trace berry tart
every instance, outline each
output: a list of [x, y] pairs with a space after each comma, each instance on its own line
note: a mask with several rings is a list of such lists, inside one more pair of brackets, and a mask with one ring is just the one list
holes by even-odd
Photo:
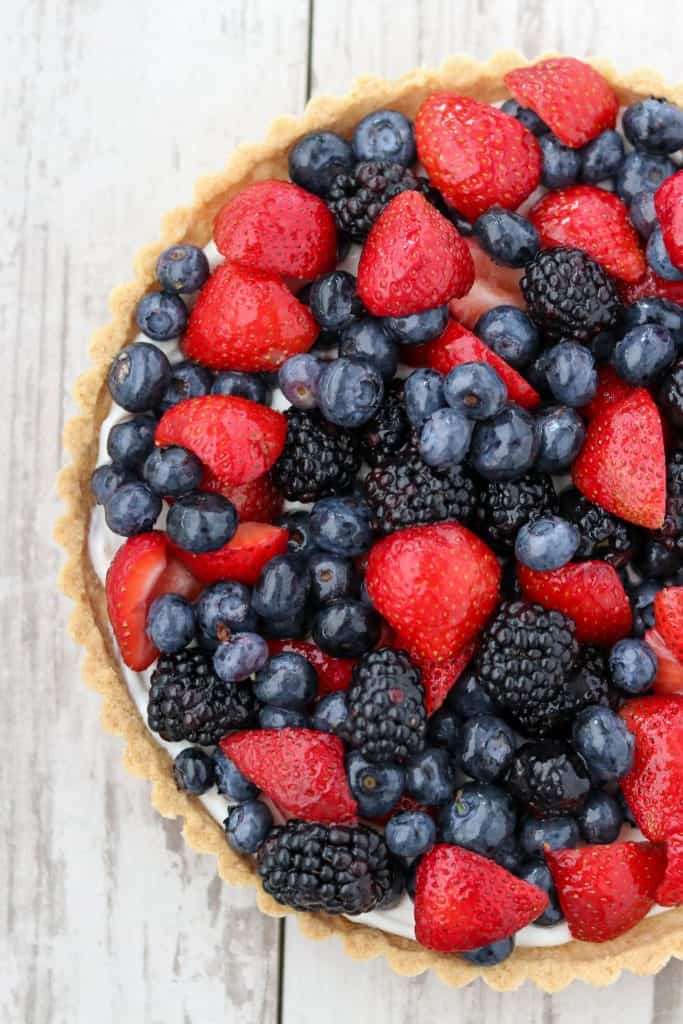
[[402, 975], [433, 969], [450, 985], [483, 976], [497, 989], [513, 988], [528, 978], [550, 992], [577, 978], [604, 985], [625, 969], [652, 974], [683, 944], [683, 725], [683, 169], [683, 88], [669, 89], [652, 73], [622, 78], [609, 67], [557, 56], [530, 63], [504, 52], [485, 65], [461, 57], [393, 83], [364, 77], [345, 99], [315, 98], [300, 119], [279, 118], [263, 145], [240, 148], [223, 173], [200, 181], [193, 204], [166, 217], [162, 239], [139, 253], [135, 279], [111, 292], [111, 321], [92, 338], [93, 366], [76, 386], [82, 414], [65, 431], [72, 460], [59, 481], [68, 510], [57, 531], [68, 554], [61, 585], [76, 604], [72, 633], [86, 648], [85, 677], [104, 697], [104, 725], [125, 738], [127, 767], [153, 781], [153, 803], [164, 815], [183, 815], [188, 843], [215, 856], [225, 880], [254, 886], [266, 914], [295, 914], [311, 938], [339, 934], [357, 959], [383, 954]]

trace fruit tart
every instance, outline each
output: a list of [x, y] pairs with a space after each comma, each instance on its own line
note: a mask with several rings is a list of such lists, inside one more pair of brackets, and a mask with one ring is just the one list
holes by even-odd
[[483, 65], [460, 57], [392, 83], [363, 77], [345, 99], [316, 98], [300, 119], [279, 118], [262, 145], [238, 149], [224, 173], [199, 181], [193, 205], [166, 217], [161, 240], [139, 253], [135, 279], [111, 292], [111, 320], [91, 341], [92, 366], [77, 383], [81, 414], [65, 431], [72, 462], [59, 479], [67, 510], [57, 534], [68, 553], [61, 584], [76, 604], [71, 631], [87, 650], [85, 677], [104, 696], [104, 725], [125, 737], [127, 767], [153, 781], [153, 802], [164, 815], [185, 817], [185, 837], [195, 849], [214, 854], [226, 881], [254, 885], [266, 914], [295, 914], [313, 939], [339, 934], [354, 958], [384, 954], [399, 974], [433, 969], [450, 985], [482, 976], [497, 989], [513, 988], [528, 978], [550, 992], [577, 978], [604, 985], [626, 969], [652, 974], [683, 948], [683, 747], [683, 94], [648, 72], [622, 78], [610, 67], [557, 56], [530, 63], [504, 52]]

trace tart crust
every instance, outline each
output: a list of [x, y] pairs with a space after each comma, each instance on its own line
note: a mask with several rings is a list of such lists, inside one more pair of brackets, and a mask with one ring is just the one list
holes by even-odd
[[[515, 51], [499, 51], [486, 63], [461, 55], [450, 57], [437, 70], [418, 69], [393, 82], [367, 75], [356, 79], [345, 97], [317, 96], [308, 103], [301, 118], [282, 116], [273, 121], [263, 143], [238, 146], [223, 171], [198, 180], [192, 205], [175, 208], [162, 219], [161, 239], [140, 249], [134, 263], [135, 279], [114, 288], [109, 297], [110, 322], [93, 333], [90, 344], [91, 367], [76, 382], [75, 395], [81, 414], [66, 424], [63, 443], [72, 460], [58, 475], [58, 493], [67, 508], [54, 531], [67, 556], [60, 575], [60, 587], [75, 604], [69, 623], [70, 634], [86, 650], [82, 671], [86, 684], [101, 694], [103, 727], [125, 739], [124, 763], [128, 771], [152, 781], [151, 802], [163, 816], [184, 818], [183, 836], [195, 851], [215, 855], [220, 876], [230, 884], [255, 887], [259, 909], [272, 916], [296, 915], [303, 933], [312, 940], [339, 936], [349, 957], [362, 961], [383, 955], [396, 973], [409, 977], [431, 969], [449, 986], [462, 987], [480, 975], [495, 990], [513, 990], [529, 979], [546, 992], [558, 991], [576, 979], [598, 986], [612, 983], [624, 969], [643, 975], [657, 973], [673, 955], [683, 959], [683, 907], [646, 919], [622, 937], [600, 945], [574, 941], [561, 946], [519, 948], [503, 964], [483, 970], [465, 962], [458, 956], [428, 951], [416, 943], [340, 917], [297, 912], [279, 905], [262, 890], [253, 862], [235, 853], [225, 841], [223, 831], [198, 801], [178, 791], [173, 781], [170, 758], [148, 731], [129, 694], [111, 638], [104, 592], [91, 565], [87, 543], [93, 502], [88, 481], [96, 463], [100, 428], [111, 404], [106, 382], [108, 366], [115, 353], [137, 334], [133, 316], [140, 297], [155, 286], [154, 268], [159, 253], [171, 245], [186, 241], [203, 248], [211, 239], [214, 216], [228, 198], [251, 182], [273, 177], [287, 178], [287, 152], [300, 137], [313, 130], [330, 129], [348, 136], [357, 121], [376, 108], [391, 107], [413, 116], [424, 97], [437, 90], [457, 91], [490, 102], [507, 96], [502, 77], [508, 70], [531, 62]], [[595, 58], [592, 62], [614, 87], [622, 104], [650, 95], [664, 96], [683, 107], [683, 83], [669, 87], [657, 72], [643, 68], [621, 76], [609, 62]]]

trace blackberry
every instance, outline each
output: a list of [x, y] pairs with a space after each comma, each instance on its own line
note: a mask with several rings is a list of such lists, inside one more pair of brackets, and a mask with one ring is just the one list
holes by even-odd
[[320, 911], [330, 914], [353, 915], [368, 912], [385, 898], [393, 887], [394, 875], [391, 859], [382, 836], [366, 826], [329, 826], [292, 819], [284, 825], [274, 827], [258, 850], [258, 870], [265, 890], [281, 904], [303, 911]]
[[392, 460], [410, 439], [411, 429], [404, 400], [402, 381], [394, 380], [386, 390], [383, 402], [375, 416], [358, 431], [363, 459], [371, 466], [381, 466]]
[[526, 301], [529, 314], [542, 329], [548, 338], [554, 340], [570, 338], [577, 341], [588, 341], [598, 332], [614, 326], [622, 316], [623, 308], [613, 281], [596, 261], [580, 250], [568, 247], [543, 249], [526, 267], [520, 286]]
[[[547, 736], [563, 730], [577, 698], [566, 685], [579, 665], [579, 646], [576, 640], [574, 622], [562, 613], [543, 609], [540, 605], [519, 601], [502, 603], [483, 635], [475, 666], [475, 674], [481, 687], [513, 724], [528, 736]], [[583, 688], [581, 683], [578, 688], [579, 701]]]
[[393, 460], [372, 470], [363, 482], [367, 501], [372, 510], [374, 527], [379, 533], [386, 535], [409, 526], [451, 521], [467, 522], [473, 515], [477, 501], [477, 486], [472, 475], [462, 466], [453, 466], [441, 471], [425, 465], [417, 450], [410, 445], [405, 447]]
[[517, 751], [507, 775], [507, 783], [511, 794], [533, 814], [543, 817], [555, 817], [573, 812], [581, 807], [589, 793], [591, 786], [588, 770], [582, 758], [569, 744], [556, 741], [546, 741], [525, 744]]
[[357, 242], [363, 242], [371, 228], [391, 199], [407, 190], [418, 191], [436, 205], [444, 203], [440, 195], [430, 184], [426, 178], [416, 176], [413, 172], [400, 164], [378, 161], [362, 161], [355, 166], [352, 172], [339, 174], [334, 180], [326, 197], [327, 204], [334, 217], [339, 230]]
[[305, 502], [314, 501], [321, 497], [345, 494], [352, 490], [360, 462], [360, 455], [356, 438], [349, 432], [331, 424], [317, 414], [291, 408], [287, 412], [287, 436], [284, 450], [274, 465], [272, 473], [274, 482], [288, 500]]
[[651, 533], [651, 539], [662, 546], [672, 555], [678, 558], [679, 562], [683, 557], [683, 451], [675, 451], [670, 457], [667, 464], [667, 485], [666, 490], [667, 496], [665, 520], [661, 528]]
[[426, 714], [423, 689], [419, 671], [414, 667], [405, 651], [382, 647], [363, 656], [354, 668], [347, 697], [347, 716], [338, 733], [351, 748], [359, 750], [368, 761], [375, 763], [391, 762], [400, 764], [423, 749], [426, 735]]
[[213, 671], [211, 655], [195, 647], [176, 654], [161, 655], [151, 678], [147, 715], [149, 727], [167, 741], [177, 742], [183, 740], [202, 745], [216, 744], [229, 730], [247, 728], [255, 723], [257, 703], [249, 686], [222, 682]]
[[576, 525], [580, 533], [580, 543], [575, 556], [578, 559], [602, 559], [619, 569], [630, 560], [634, 547], [634, 533], [627, 523], [586, 499], [576, 488], [571, 488], [560, 496], [560, 514], [566, 519]]
[[558, 507], [558, 500], [550, 477], [546, 475], [537, 475], [531, 474], [512, 481], [487, 481], [483, 486], [479, 500], [478, 519], [486, 537], [497, 551], [502, 554], [512, 553], [517, 531], [534, 517], [556, 514]]

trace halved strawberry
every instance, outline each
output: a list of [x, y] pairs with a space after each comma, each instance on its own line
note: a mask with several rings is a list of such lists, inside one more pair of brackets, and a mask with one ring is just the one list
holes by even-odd
[[495, 942], [512, 935], [537, 918], [548, 907], [548, 896], [541, 889], [518, 878], [491, 860], [462, 847], [439, 844], [421, 859], [416, 876], [414, 910], [416, 939], [424, 947], [444, 952], [468, 951]]
[[644, 275], [637, 282], [631, 283], [617, 281], [617, 285], [620, 296], [626, 306], [644, 297], [659, 297], [668, 299], [683, 305], [683, 281], [670, 281], [658, 276], [648, 267]]
[[[519, 286], [524, 271], [497, 265], [484, 251], [473, 237], [465, 239], [475, 266], [475, 281], [468, 293], [460, 298], [451, 300], [449, 305], [451, 313], [455, 319], [466, 327], [472, 329], [483, 314], [495, 306], [510, 305], [525, 309], [526, 305]], [[411, 351], [416, 346], [410, 346], [407, 350]]]
[[307, 659], [316, 669], [318, 676], [318, 696], [322, 697], [337, 691], [347, 691], [350, 685], [353, 668], [357, 663], [357, 659], [336, 658], [325, 653], [312, 641], [288, 639], [270, 639], [268, 643], [271, 656], [284, 651], [298, 653]]
[[367, 309], [375, 316], [402, 316], [421, 312], [443, 304], [455, 297], [465, 295], [474, 282], [474, 268], [467, 245], [452, 224], [417, 191], [405, 191], [392, 199], [371, 229], [362, 251], [358, 269], [357, 285], [358, 295]]
[[220, 743], [221, 749], [237, 766], [242, 773], [268, 796], [285, 815], [326, 824], [355, 823], [357, 806], [348, 785], [344, 764], [344, 745], [338, 737], [304, 728], [286, 728], [245, 731], [226, 736]]
[[656, 629], [650, 629], [645, 632], [644, 639], [657, 656], [657, 672], [653, 684], [654, 691], [659, 694], [675, 694], [683, 697], [683, 665], [677, 658], [659, 634]]
[[662, 425], [658, 409], [647, 390], [638, 387], [623, 398], [604, 407], [589, 423], [585, 442], [573, 466], [574, 483], [588, 499], [629, 522], [653, 529], [659, 528], [664, 522], [666, 499], [666, 466]]
[[495, 204], [514, 211], [533, 192], [540, 182], [541, 168], [541, 154], [536, 138], [519, 121], [498, 109], [465, 96], [447, 93], [438, 93], [425, 98], [419, 109], [414, 124], [419, 157], [434, 184], [451, 204], [467, 218], [473, 220]]
[[622, 842], [609, 845], [588, 846], [578, 849], [546, 850], [546, 859], [552, 873], [561, 906], [573, 938], [590, 942], [605, 942], [624, 934], [644, 918], [654, 904], [657, 890], [663, 875], [665, 862], [663, 848], [647, 842]]
[[675, 834], [668, 837], [666, 843], [666, 864], [663, 877], [656, 893], [656, 902], [663, 906], [673, 906], [683, 904], [683, 834]]
[[683, 172], [680, 171], [662, 182], [655, 194], [655, 208], [662, 230], [665, 246], [672, 262], [679, 270], [683, 270]]
[[665, 587], [656, 594], [654, 601], [655, 626], [660, 636], [679, 661], [683, 659], [683, 587]]
[[210, 395], [185, 400], [165, 412], [156, 428], [155, 441], [157, 445], [180, 445], [189, 449], [199, 458], [213, 475], [227, 485], [240, 485], [250, 483], [268, 471], [283, 450], [286, 438], [287, 422], [283, 414], [258, 403], [240, 397], [217, 395]]
[[[427, 715], [431, 715], [441, 707], [449, 693], [460, 677], [476, 651], [476, 643], [471, 641], [446, 661], [437, 662], [426, 660], [413, 656], [413, 660], [420, 670], [422, 684], [425, 690], [425, 703]], [[399, 637], [396, 642], [396, 646], [401, 647], [405, 646]]]
[[580, 563], [570, 563], [557, 570], [549, 572], [538, 572], [520, 564], [516, 569], [524, 597], [546, 608], [559, 611], [573, 619], [576, 624], [576, 636], [580, 643], [611, 645], [630, 634], [632, 623], [632, 613], [630, 603], [622, 582], [614, 567], [602, 561], [588, 561]]
[[318, 327], [308, 309], [299, 302], [277, 275], [225, 262], [217, 268], [203, 288], [191, 313], [183, 342], [184, 353], [190, 358], [215, 369], [233, 369], [245, 371], [270, 371], [278, 369], [288, 357], [309, 350], [318, 333]]
[[146, 632], [146, 623], [149, 607], [155, 598], [166, 593], [177, 593], [192, 600], [198, 595], [202, 584], [173, 556], [165, 533], [154, 531], [130, 537], [116, 553], [107, 573], [106, 588], [108, 614], [124, 662], [131, 669], [141, 671], [149, 667], [159, 654]]
[[207, 553], [197, 554], [182, 549], [171, 543], [170, 545], [175, 557], [185, 565], [196, 577], [206, 583], [229, 579], [249, 584], [255, 583], [265, 565], [274, 557], [285, 553], [289, 537], [288, 532], [283, 528], [260, 522], [239, 523], [235, 533], [229, 542], [219, 549]]
[[612, 366], [604, 365], [599, 367], [597, 371], [598, 379], [598, 384], [594, 398], [585, 406], [580, 409], [581, 414], [588, 419], [592, 419], [606, 407], [615, 403], [633, 392], [634, 387], [626, 383], [616, 372]]
[[620, 712], [628, 728], [635, 736], [635, 755], [632, 769], [621, 781], [621, 787], [629, 807], [639, 827], [646, 837], [654, 841], [666, 839], [670, 834], [683, 832], [683, 697], [671, 696], [649, 696], [628, 701]]
[[226, 259], [245, 266], [302, 279], [311, 279], [334, 269], [337, 255], [337, 240], [334, 219], [323, 200], [291, 182], [272, 179], [252, 183], [231, 198], [218, 213], [214, 226], [214, 238], [216, 246]]
[[532, 109], [564, 144], [573, 147], [582, 146], [605, 130], [615, 125], [619, 104], [616, 94], [603, 76], [588, 64], [571, 57], [559, 57], [540, 61], [533, 65], [515, 69], [504, 76], [505, 83], [516, 100], [524, 106]]
[[265, 474], [247, 484], [239, 485], [227, 485], [207, 471], [201, 485], [201, 490], [220, 493], [231, 501], [241, 522], [270, 522], [281, 515], [285, 499], [275, 486], [269, 474]]

